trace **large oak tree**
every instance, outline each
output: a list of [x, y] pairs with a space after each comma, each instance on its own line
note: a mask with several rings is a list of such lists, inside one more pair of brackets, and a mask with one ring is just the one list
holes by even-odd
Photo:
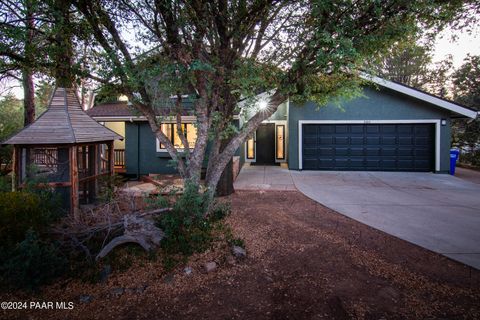
[[[89, 71], [106, 80], [120, 92], [127, 95], [139, 112], [146, 117], [151, 129], [176, 163], [179, 173], [187, 180], [198, 184], [204, 160], [208, 160], [205, 182], [209, 190], [215, 190], [222, 174], [235, 152], [265, 119], [269, 118], [286, 99], [313, 100], [323, 104], [331, 96], [352, 95], [361, 82], [357, 76], [359, 67], [372, 55], [422, 28], [437, 28], [467, 11], [469, 1], [419, 0], [353, 1], [349, 0], [309, 1], [248, 0], [176, 1], [147, 0], [72, 0], [74, 6], [87, 22], [98, 48], [98, 59]], [[183, 111], [181, 102], [183, 93], [194, 97], [197, 133], [196, 145], [190, 149], [180, 125], [177, 131], [185, 148], [181, 153], [161, 130], [157, 109], [167, 107], [170, 96], [177, 97], [175, 104], [168, 106], [172, 116], [180, 123]], [[233, 126], [233, 119], [240, 101], [254, 113], [238, 131]], [[261, 91], [271, 91], [267, 109], [255, 110], [254, 97]]]

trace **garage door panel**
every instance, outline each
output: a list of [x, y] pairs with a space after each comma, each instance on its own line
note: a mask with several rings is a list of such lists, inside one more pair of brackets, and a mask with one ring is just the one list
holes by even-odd
[[309, 146], [318, 144], [317, 143], [317, 136], [315, 135], [310, 135], [308, 136], [304, 136], [303, 140], [304, 144], [304, 145]]
[[[324, 127], [319, 127], [315, 125], [304, 125], [303, 129], [303, 133], [305, 136], [310, 135], [317, 135], [318, 132], [317, 132], [319, 128], [322, 130], [323, 130], [327, 129]], [[320, 131], [323, 132], [325, 131]]]
[[318, 148], [318, 154], [321, 156], [333, 156], [335, 153], [335, 149], [333, 148]]
[[378, 125], [367, 125], [366, 128], [366, 133], [369, 134], [376, 133], [380, 133], [380, 126]]
[[338, 137], [335, 137], [335, 144], [340, 145], [348, 145], [349, 143], [349, 137], [347, 136], [342, 136]]
[[380, 167], [381, 160], [379, 159], [368, 159], [365, 161], [367, 168], [376, 168]]
[[380, 140], [381, 140], [380, 136], [376, 136], [372, 137], [367, 137], [366, 140], [366, 144], [369, 145], [378, 145], [380, 144]]
[[397, 125], [397, 132], [399, 135], [403, 135], [408, 134], [408, 135], [412, 134], [413, 129], [413, 125]]
[[419, 148], [416, 148], [414, 152], [415, 157], [417, 157], [428, 158], [432, 151], [428, 148], [423, 149]]
[[343, 133], [347, 133], [349, 128], [349, 126], [347, 125], [336, 125], [335, 128], [335, 133], [339, 134]]
[[373, 170], [396, 171], [432, 171], [434, 166], [435, 138], [434, 125], [430, 124], [344, 124], [333, 124], [329, 125], [319, 124], [304, 124], [303, 129], [303, 168], [321, 170]]
[[414, 155], [414, 149], [410, 148], [398, 148], [397, 151], [397, 155], [401, 157], [406, 157], [404, 156], [410, 157]]
[[364, 159], [362, 158], [358, 159], [352, 158], [350, 160], [350, 166], [356, 168], [363, 167], [364, 165]]
[[354, 137], [352, 136], [350, 140], [351, 144], [351, 145], [356, 146], [363, 145], [364, 143], [364, 139], [363, 135], [362, 137]]
[[350, 156], [363, 156], [364, 154], [364, 149], [363, 147], [361, 148], [350, 148]]
[[381, 155], [384, 156], [396, 156], [397, 153], [397, 149], [395, 148], [385, 148], [385, 147], [381, 149]]
[[318, 139], [318, 143], [321, 145], [332, 145], [334, 141], [334, 140], [333, 136], [319, 136]]
[[395, 134], [396, 132], [396, 125], [382, 125], [382, 133], [385, 134]]
[[333, 159], [319, 159], [318, 163], [319, 169], [327, 169], [333, 166], [334, 166], [335, 163]]
[[304, 148], [304, 152], [303, 155], [308, 158], [309, 156], [313, 156], [316, 157], [317, 153], [317, 148]]
[[352, 125], [350, 128], [350, 133], [355, 134], [363, 134], [364, 132], [364, 125]]
[[414, 169], [414, 162], [413, 160], [405, 159], [399, 159], [397, 162], [398, 168], [402, 170]]
[[335, 148], [335, 155], [338, 156], [348, 156], [349, 154], [349, 148], [346, 148], [339, 147]]
[[391, 137], [383, 136], [381, 139], [381, 144], [384, 145], [396, 145], [396, 137]]
[[388, 171], [393, 170], [396, 168], [396, 160], [392, 159], [383, 159], [381, 163], [381, 168]]
[[380, 155], [380, 147], [376, 147], [378, 148], [366, 148], [366, 155], [369, 156], [376, 156]]
[[335, 162], [336, 169], [344, 169], [349, 167], [349, 160], [345, 158], [337, 158], [336, 157]]
[[416, 137], [415, 140], [415, 145], [418, 146], [428, 146], [430, 141], [429, 141], [428, 137]]
[[427, 160], [415, 160], [414, 164], [416, 169], [424, 170], [429, 168], [429, 161]]
[[413, 138], [410, 136], [403, 136], [398, 138], [398, 144], [401, 145], [409, 145], [413, 144]]

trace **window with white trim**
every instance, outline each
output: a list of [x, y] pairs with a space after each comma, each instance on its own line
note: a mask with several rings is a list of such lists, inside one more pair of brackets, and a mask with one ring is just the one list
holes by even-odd
[[[180, 137], [177, 132], [177, 124], [173, 123], [161, 123], [161, 131], [165, 134], [176, 149], [184, 149], [183, 143], [181, 141]], [[197, 137], [197, 129], [193, 123], [181, 123], [182, 130], [186, 137], [189, 145], [189, 149], [194, 149]], [[158, 137], [156, 140], [157, 151], [166, 151], [165, 146], [159, 142]]]

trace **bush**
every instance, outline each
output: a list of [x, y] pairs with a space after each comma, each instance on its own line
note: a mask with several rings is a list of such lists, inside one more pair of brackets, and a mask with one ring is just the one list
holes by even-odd
[[459, 158], [460, 162], [465, 164], [480, 168], [480, 151], [471, 151], [473, 152], [466, 153], [462, 153]]
[[25, 237], [26, 232], [30, 229], [38, 233], [44, 232], [59, 216], [58, 211], [53, 208], [51, 203], [38, 194], [26, 192], [8, 192], [4, 193], [0, 193], [0, 242], [2, 246], [9, 245], [14, 245], [22, 241]]
[[30, 229], [25, 233], [25, 239], [13, 248], [4, 247], [1, 249], [2, 262], [0, 266], [2, 282], [12, 287], [17, 288], [35, 289], [40, 285], [45, 283], [63, 274], [66, 268], [66, 260], [58, 249], [58, 246], [53, 242], [41, 240], [36, 232]]
[[5, 192], [9, 192], [12, 190], [11, 181], [11, 177], [6, 175], [0, 175], [0, 193]]
[[63, 273], [67, 261], [59, 254], [58, 245], [48, 237], [48, 230], [55, 221], [59, 218], [61, 213], [56, 198], [49, 189], [31, 189], [31, 192], [26, 190], [19, 192], [0, 192], [0, 259], [1, 283], [10, 287], [32, 289]]
[[[165, 253], [170, 254], [180, 254], [187, 256], [197, 252], [201, 252], [205, 250], [210, 246], [213, 239], [212, 232], [216, 223], [227, 215], [230, 210], [229, 205], [212, 203], [208, 194], [199, 193], [197, 185], [186, 183], [183, 194], [177, 198], [172, 211], [160, 216], [157, 221], [157, 225], [165, 232], [166, 238], [162, 240], [161, 246]], [[156, 202], [165, 204], [165, 201], [160, 199]], [[210, 213], [207, 218], [206, 213], [210, 208]]]

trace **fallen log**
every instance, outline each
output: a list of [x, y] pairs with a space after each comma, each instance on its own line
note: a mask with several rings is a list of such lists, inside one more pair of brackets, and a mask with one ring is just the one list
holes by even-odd
[[[144, 250], [149, 251], [158, 246], [165, 235], [163, 231], [155, 225], [154, 221], [153, 221], [144, 217], [158, 212], [158, 209], [157, 212], [154, 211], [145, 213], [139, 216], [135, 215], [127, 215], [123, 217], [124, 234], [113, 239], [105, 246], [101, 250], [96, 257], [96, 261], [104, 257], [108, 254], [115, 248], [120, 245], [127, 243], [138, 243]], [[167, 211], [162, 209], [162, 212]]]

